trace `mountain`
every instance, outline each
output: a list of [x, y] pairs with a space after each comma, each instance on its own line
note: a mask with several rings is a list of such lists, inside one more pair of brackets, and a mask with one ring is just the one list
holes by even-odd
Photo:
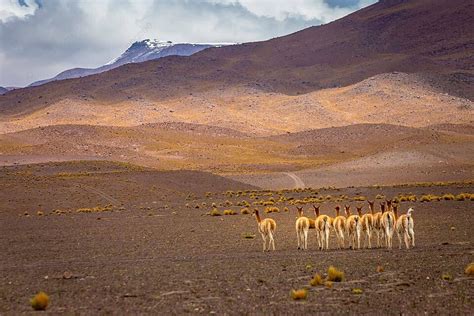
[[0, 95], [1, 95], [9, 91], [9, 89], [5, 88], [0, 86]]
[[107, 71], [129, 63], [137, 63], [157, 59], [168, 56], [188, 56], [205, 49], [212, 47], [218, 47], [229, 44], [201, 44], [179, 43], [174, 43], [170, 41], [162, 41], [147, 39], [133, 43], [121, 56], [98, 68], [75, 68], [64, 71], [52, 78], [34, 82], [29, 86], [38, 86], [53, 81], [76, 78], [83, 77]]

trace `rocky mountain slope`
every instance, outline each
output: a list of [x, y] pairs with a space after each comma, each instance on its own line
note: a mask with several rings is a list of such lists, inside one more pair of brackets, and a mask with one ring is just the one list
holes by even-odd
[[100, 67], [96, 68], [75, 68], [64, 71], [52, 78], [47, 79], [34, 82], [29, 86], [38, 86], [53, 81], [76, 78], [83, 77], [104, 72], [118, 67], [125, 64], [142, 62], [157, 59], [168, 56], [189, 56], [204, 49], [212, 47], [219, 47], [225, 44], [202, 44], [180, 43], [174, 43], [170, 41], [162, 41], [146, 39], [142, 41], [138, 41], [134, 43], [120, 56]]

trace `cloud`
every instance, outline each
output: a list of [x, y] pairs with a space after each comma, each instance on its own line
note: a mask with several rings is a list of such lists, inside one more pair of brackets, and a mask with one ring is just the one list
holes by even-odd
[[79, 0], [0, 0], [0, 85], [26, 85], [34, 81], [51, 77], [64, 70], [76, 67], [97, 67], [120, 55], [133, 41], [149, 38], [179, 42], [242, 42], [263, 40], [291, 33], [310, 26], [328, 22], [347, 14], [375, 0], [188, 0], [103, 0], [99, 1]]
[[19, 19], [23, 19], [30, 15], [34, 14], [39, 7], [39, 3], [33, 0], [23, 0], [19, 1], [15, 0], [0, 0], [0, 22], [5, 22], [10, 20]]

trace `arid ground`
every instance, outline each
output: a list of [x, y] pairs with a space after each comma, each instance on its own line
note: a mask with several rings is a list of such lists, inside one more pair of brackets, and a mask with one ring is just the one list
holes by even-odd
[[[303, 312], [352, 314], [356, 313], [385, 314], [469, 314], [473, 311], [474, 278], [464, 274], [464, 269], [474, 258], [472, 219], [473, 200], [460, 194], [473, 192], [472, 182], [403, 185], [392, 187], [383, 186], [262, 191], [248, 185], [203, 172], [175, 171], [162, 172], [130, 165], [94, 161], [3, 167], [0, 171], [1, 260], [0, 269], [0, 314], [16, 314], [30, 312], [29, 298], [41, 289], [50, 295], [51, 303], [48, 311], [55, 314], [64, 312], [85, 314], [130, 313], [267, 313], [299, 314]], [[311, 205], [318, 200], [323, 213], [332, 215], [335, 204], [362, 205], [367, 210], [365, 198], [375, 199], [399, 197], [401, 211], [414, 206], [416, 248], [398, 250], [398, 242], [395, 237], [395, 249], [335, 250], [334, 233], [331, 237], [330, 251], [317, 251], [314, 229], [310, 231], [309, 250], [304, 252], [297, 250], [294, 224], [296, 215], [295, 204], [304, 206], [307, 216], [312, 216]], [[277, 222], [276, 251], [263, 253], [254, 216], [239, 214], [246, 203], [261, 210], [264, 217], [273, 217]], [[345, 272], [345, 281], [333, 284], [332, 289], [322, 286], [310, 287], [309, 282], [315, 273], [325, 274], [331, 264]], [[309, 288], [308, 300], [294, 301], [289, 297], [290, 289]], [[220, 213], [226, 210], [235, 210], [238, 214], [233, 216], [209, 216], [213, 202]], [[266, 214], [262, 205], [272, 200], [280, 212]], [[421, 202], [422, 197], [429, 194], [441, 197], [441, 201]], [[353, 294], [353, 288], [361, 289], [363, 294]], [[418, 201], [402, 201], [415, 195]]]

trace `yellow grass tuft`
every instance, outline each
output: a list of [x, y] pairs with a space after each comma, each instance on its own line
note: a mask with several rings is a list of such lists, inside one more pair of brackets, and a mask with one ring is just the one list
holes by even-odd
[[224, 210], [223, 215], [237, 215], [237, 213], [233, 210]]
[[289, 208], [288, 207], [284, 207], [283, 211], [285, 212], [289, 212]]
[[300, 289], [296, 290], [292, 289], [290, 293], [290, 297], [294, 300], [303, 300], [307, 299], [308, 294], [308, 290], [306, 289]]
[[363, 293], [363, 290], [359, 288], [353, 288], [352, 291], [353, 294], [355, 294], [359, 295]]
[[374, 198], [379, 199], [385, 199], [385, 196], [380, 194], [376, 194], [378, 195]]
[[331, 281], [325, 281], [324, 284], [327, 288], [332, 288], [333, 286], [333, 282]]
[[324, 283], [324, 282], [320, 274], [318, 273], [317, 272], [311, 280], [310, 283], [311, 286], [316, 286], [325, 284]]
[[242, 208], [240, 211], [240, 212], [242, 215], [246, 215], [251, 213], [249, 209], [247, 208]]
[[35, 295], [30, 301], [30, 303], [33, 309], [36, 310], [46, 310], [46, 309], [49, 304], [49, 296], [45, 293], [41, 291]]
[[442, 197], [443, 200], [455, 200], [455, 196], [452, 194], [444, 194]]
[[364, 196], [357, 196], [352, 199], [355, 201], [365, 201], [366, 199], [366, 197]]
[[265, 208], [265, 213], [270, 213], [279, 212], [279, 208], [277, 207], [269, 206]]
[[333, 266], [330, 266], [328, 269], [328, 273], [327, 280], [329, 281], [340, 282], [344, 281], [344, 272], [339, 270]]
[[470, 276], [474, 276], [474, 262], [470, 263], [465, 269], [465, 274]]
[[443, 280], [448, 281], [452, 280], [452, 278], [451, 274], [447, 273], [443, 273], [441, 277]]
[[44, 212], [42, 211], [37, 211], [37, 216], [43, 216], [44, 214]]
[[210, 211], [209, 214], [211, 216], [219, 216], [223, 215], [216, 209], [214, 209]]

